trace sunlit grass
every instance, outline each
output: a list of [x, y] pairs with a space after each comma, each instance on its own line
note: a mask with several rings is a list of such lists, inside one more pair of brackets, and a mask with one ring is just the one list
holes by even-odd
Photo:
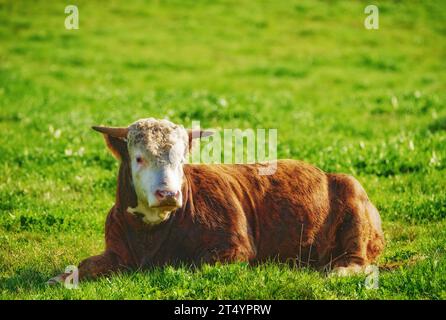
[[[80, 30], [64, 30], [64, 2], [0, 1], [0, 298], [7, 299], [103, 299], [131, 298], [140, 299], [202, 298], [207, 299], [387, 299], [445, 299], [446, 191], [446, 78], [445, 3], [441, 1], [377, 1], [381, 16], [379, 31], [366, 31], [363, 26], [365, 1], [173, 1], [148, 3], [141, 1], [109, 2], [79, 1]], [[278, 128], [278, 157], [306, 160], [327, 171], [351, 173], [359, 179], [380, 211], [388, 246], [378, 262], [381, 268], [379, 290], [366, 290], [363, 276], [344, 279], [330, 278], [313, 270], [292, 268], [274, 263], [253, 267], [242, 265], [207, 266], [199, 270], [167, 268], [115, 276], [81, 284], [79, 291], [46, 286], [45, 281], [65, 268], [103, 250], [105, 217], [114, 200], [117, 164], [106, 150], [101, 136], [89, 129], [92, 124], [126, 125], [141, 117], [165, 117], [189, 127], [192, 120], [200, 120], [203, 128]]]

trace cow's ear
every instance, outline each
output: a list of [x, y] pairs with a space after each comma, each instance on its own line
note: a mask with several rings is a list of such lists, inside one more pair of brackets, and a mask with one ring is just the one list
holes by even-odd
[[119, 160], [126, 158], [128, 153], [127, 144], [126, 140], [128, 132], [128, 128], [124, 127], [113, 127], [97, 126], [93, 126], [92, 129], [99, 132], [103, 134], [105, 141], [107, 146], [114, 156], [116, 158]]
[[210, 136], [214, 134], [214, 132], [213, 131], [197, 129], [190, 129], [188, 130], [189, 144], [189, 151], [192, 147], [192, 143], [193, 139], [201, 138]]
[[128, 152], [127, 149], [127, 144], [126, 140], [121, 138], [117, 138], [107, 134], [103, 134], [106, 144], [109, 149], [113, 155], [116, 159], [121, 160], [127, 157]]

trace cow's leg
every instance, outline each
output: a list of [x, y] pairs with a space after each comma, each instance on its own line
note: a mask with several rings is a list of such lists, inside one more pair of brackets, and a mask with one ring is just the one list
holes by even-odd
[[105, 253], [101, 255], [93, 256], [82, 261], [79, 265], [79, 279], [92, 279], [101, 276], [109, 274], [123, 269], [123, 266], [119, 263], [119, 259], [114, 253], [105, 251]]
[[[338, 207], [338, 214], [342, 215], [342, 220], [337, 229], [335, 241], [336, 241], [335, 248], [330, 263], [333, 274], [344, 276], [365, 272], [368, 266], [382, 250], [384, 246], [380, 222], [379, 214], [370, 202], [362, 186], [353, 177], [337, 175], [337, 193], [338, 199], [342, 199], [341, 203]], [[379, 226], [377, 221], [379, 219]]]
[[335, 251], [332, 260], [333, 273], [340, 275], [348, 275], [362, 272], [367, 264], [367, 246], [369, 231], [369, 227], [367, 222], [359, 213], [359, 208], [352, 208], [352, 211], [346, 213], [344, 220], [337, 233]]
[[203, 263], [214, 264], [218, 262], [224, 263], [239, 262], [247, 262], [252, 260], [253, 256], [250, 250], [243, 247], [234, 245], [234, 246], [227, 248], [215, 248], [207, 250], [202, 254], [200, 260], [200, 264]]
[[[119, 262], [118, 257], [113, 253], [109, 251], [105, 251], [103, 254], [95, 256], [90, 257], [84, 260], [79, 264], [78, 269], [79, 280], [89, 279], [93, 279], [107, 274], [121, 270], [123, 267]], [[63, 273], [59, 275], [50, 279], [47, 283], [50, 284], [62, 283], [72, 273]]]
[[347, 214], [343, 223], [338, 233], [338, 239], [337, 258], [333, 263], [334, 268], [333, 273], [337, 275], [344, 276], [366, 272], [369, 266], [383, 250], [384, 246], [384, 239], [380, 225], [378, 227], [375, 219], [373, 222], [373, 214], [376, 219], [380, 219], [375, 207], [367, 200], [360, 199], [355, 206], [351, 207], [352, 212]]

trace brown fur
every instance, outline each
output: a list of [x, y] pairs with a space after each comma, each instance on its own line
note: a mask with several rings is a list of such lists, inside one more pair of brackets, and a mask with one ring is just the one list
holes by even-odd
[[106, 248], [104, 254], [86, 259], [79, 266], [80, 278], [93, 277], [119, 270], [131, 270], [184, 263], [198, 265], [202, 263], [245, 261], [256, 263], [271, 259], [297, 262], [301, 265], [310, 265], [321, 269], [331, 267], [365, 266], [373, 262], [383, 249], [384, 241], [378, 213], [358, 181], [349, 176], [340, 174], [327, 174], [311, 165], [295, 160], [279, 160], [275, 175], [258, 176], [258, 165], [184, 165], [185, 178], [182, 191], [184, 196], [183, 206], [172, 213], [166, 221], [154, 226], [147, 225], [138, 217], [128, 213], [126, 208], [136, 206], [136, 196], [132, 187], [127, 146], [123, 140], [106, 136], [107, 144], [121, 160], [115, 204], [107, 217], [105, 230]]

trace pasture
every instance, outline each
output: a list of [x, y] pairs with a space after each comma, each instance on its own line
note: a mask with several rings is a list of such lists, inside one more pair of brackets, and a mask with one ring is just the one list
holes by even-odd
[[[65, 30], [65, 1], [0, 1], [0, 299], [446, 299], [446, 1], [374, 1], [380, 11], [379, 30], [365, 30], [364, 25], [366, 1], [176, 1], [76, 1], [79, 11], [79, 30]], [[380, 269], [378, 289], [366, 289], [364, 275], [338, 279], [304, 267], [296, 268], [272, 262], [254, 267], [241, 264], [206, 266], [198, 270], [168, 267], [151, 271], [117, 275], [84, 283], [76, 290], [47, 286], [45, 282], [71, 265], [104, 249], [104, 219], [113, 204], [118, 164], [108, 152], [100, 135], [89, 128], [94, 124], [125, 125], [144, 117], [167, 118], [186, 127], [198, 119], [204, 128], [278, 128], [278, 157], [306, 160], [326, 171], [350, 173], [361, 182], [381, 214], [387, 246], [378, 263]]]

